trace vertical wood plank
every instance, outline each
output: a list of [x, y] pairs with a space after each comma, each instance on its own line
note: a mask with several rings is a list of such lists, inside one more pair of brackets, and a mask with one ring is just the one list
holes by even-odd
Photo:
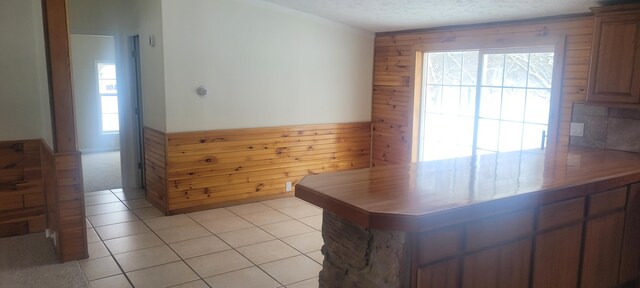
[[167, 146], [166, 139], [166, 135], [162, 132], [146, 127], [145, 126], [143, 131], [144, 145], [144, 150], [145, 172], [144, 174], [146, 186], [146, 199], [156, 206], [160, 210], [167, 214], [168, 201], [167, 194], [166, 157], [167, 159], [166, 150]]

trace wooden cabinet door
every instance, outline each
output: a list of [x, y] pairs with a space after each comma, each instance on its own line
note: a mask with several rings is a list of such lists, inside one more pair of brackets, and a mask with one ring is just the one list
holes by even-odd
[[580, 252], [582, 237], [582, 223], [575, 225], [543, 233], [536, 236], [536, 245], [534, 258], [532, 287], [537, 288], [557, 287], [574, 288], [578, 286], [580, 256]]
[[587, 100], [594, 102], [625, 103], [640, 103], [640, 17], [634, 15], [597, 17], [591, 62]]
[[619, 268], [621, 258], [621, 254], [625, 215], [624, 211], [621, 211], [592, 219], [587, 221], [584, 241], [583, 264], [581, 279], [581, 287], [586, 288], [606, 288], [615, 287], [618, 282]]
[[524, 287], [528, 287], [531, 249], [531, 240], [527, 239], [474, 253], [466, 256], [465, 255], [463, 266], [463, 288], [503, 288]]
[[421, 268], [418, 271], [417, 287], [422, 288], [458, 288], [458, 283], [459, 259], [452, 259]]
[[627, 203], [627, 208], [623, 247], [620, 269], [619, 283], [627, 283], [634, 280], [639, 276], [640, 266], [640, 184], [636, 183], [631, 186]]

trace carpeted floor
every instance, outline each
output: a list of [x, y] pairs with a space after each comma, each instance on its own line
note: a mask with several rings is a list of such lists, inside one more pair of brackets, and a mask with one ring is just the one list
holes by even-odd
[[122, 186], [120, 159], [120, 151], [113, 151], [115, 152], [92, 153], [82, 154], [83, 175], [84, 187], [84, 192], [92, 192], [115, 188], [121, 188]]
[[89, 284], [84, 275], [77, 261], [72, 261], [64, 263], [58, 263], [53, 244], [50, 239], [45, 238], [44, 233], [31, 234], [6, 238], [0, 238], [0, 287], [4, 288], [51, 287], [89, 287]]

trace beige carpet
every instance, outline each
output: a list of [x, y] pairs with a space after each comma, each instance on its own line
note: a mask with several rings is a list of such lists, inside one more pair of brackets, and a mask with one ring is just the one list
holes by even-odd
[[113, 152], [93, 153], [82, 154], [83, 175], [84, 191], [89, 192], [99, 191], [109, 189], [122, 187], [120, 160], [120, 154], [118, 150]]
[[35, 234], [26, 235], [4, 238], [0, 238], [0, 287], [4, 288], [51, 287], [89, 287], [89, 284], [76, 260], [64, 263], [58, 263], [53, 244], [49, 239], [45, 238], [44, 233], [37, 233]]

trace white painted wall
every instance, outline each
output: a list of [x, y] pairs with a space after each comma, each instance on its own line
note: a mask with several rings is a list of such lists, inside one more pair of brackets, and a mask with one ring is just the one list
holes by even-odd
[[[144, 125], [163, 132], [167, 131], [167, 114], [165, 92], [165, 59], [163, 43], [163, 5], [162, 1], [154, 0], [139, 0], [139, 12], [138, 25], [141, 47], [141, 83], [142, 88]], [[149, 37], [154, 37], [155, 41], [155, 48], [149, 45]], [[176, 3], [183, 3], [183, 1], [172, 1]], [[181, 31], [181, 33], [189, 33], [186, 31]]]
[[[288, 125], [370, 121], [374, 34], [266, 2], [251, 0], [162, 0], [162, 27], [164, 34], [164, 63], [166, 102], [166, 132], [174, 132]], [[210, 95], [203, 98], [196, 96], [195, 90], [201, 84], [209, 88]]]
[[115, 50], [115, 42], [113, 36], [106, 36], [70, 34], [71, 59], [73, 76], [73, 85], [78, 149], [83, 152], [94, 152], [119, 150], [119, 133], [111, 133], [105, 134], [101, 132], [102, 126], [101, 108], [100, 97], [98, 91], [98, 85], [96, 67], [96, 62], [116, 63]]
[[40, 0], [2, 0], [0, 4], [0, 64], [0, 116], [0, 141], [8, 140], [35, 139], [43, 138], [51, 147], [53, 143], [52, 136], [45, 54], [41, 5]]

